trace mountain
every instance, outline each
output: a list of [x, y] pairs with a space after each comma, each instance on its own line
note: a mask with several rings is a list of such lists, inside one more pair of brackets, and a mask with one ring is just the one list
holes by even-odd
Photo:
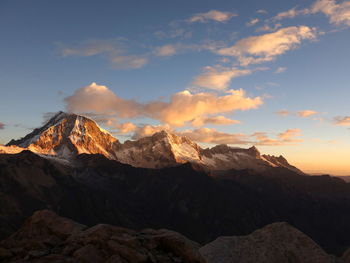
[[70, 158], [75, 155], [84, 153], [93, 154], [101, 154], [109, 158], [113, 158], [113, 145], [119, 141], [106, 131], [102, 129], [91, 119], [77, 115], [60, 112], [52, 117], [45, 125], [40, 128], [35, 129], [30, 133], [24, 137], [18, 140], [11, 140], [6, 146], [16, 146], [30, 150], [36, 153], [48, 155], [56, 155], [65, 158]]
[[259, 172], [266, 170], [272, 167], [283, 167], [298, 173], [303, 174], [300, 170], [289, 164], [287, 160], [282, 156], [278, 157], [267, 155], [261, 155], [259, 151], [254, 146], [248, 149], [237, 148], [224, 145], [218, 145], [212, 148], [204, 149], [186, 137], [182, 137], [166, 131], [162, 131], [135, 141], [128, 141], [121, 143], [109, 133], [100, 127], [92, 120], [86, 117], [74, 114], [59, 112], [48, 121], [43, 127], [36, 129], [21, 139], [11, 141], [6, 145], [9, 147], [0, 147], [0, 152], [9, 153], [14, 153], [18, 152], [23, 148], [42, 155], [53, 156], [66, 160], [70, 160], [79, 154], [101, 154], [110, 159], [131, 165], [135, 167], [150, 168], [162, 168], [174, 166], [188, 162], [207, 171], [214, 171], [235, 169], [237, 170], [250, 169]]

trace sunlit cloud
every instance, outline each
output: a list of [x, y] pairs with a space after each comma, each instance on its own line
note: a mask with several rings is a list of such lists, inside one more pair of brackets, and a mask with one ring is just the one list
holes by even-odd
[[5, 124], [1, 122], [0, 123], [0, 130], [3, 129], [5, 129]]
[[301, 117], [305, 117], [303, 118], [307, 117], [312, 116], [316, 114], [317, 114], [317, 112], [312, 110], [302, 110], [304, 111], [299, 111], [295, 114], [297, 114], [297, 116]]
[[302, 9], [298, 9], [295, 7], [286, 11], [278, 13], [278, 14], [270, 20], [274, 21], [281, 20], [287, 18], [293, 18], [300, 15], [306, 15], [310, 14], [323, 13], [328, 17], [331, 24], [340, 25], [345, 25], [350, 26], [350, 1], [344, 1], [338, 4], [336, 0], [317, 0], [308, 8]]
[[196, 127], [201, 126], [208, 125], [206, 124], [222, 125], [226, 125], [239, 124], [240, 122], [240, 121], [227, 118], [227, 117], [219, 115], [220, 116], [204, 117], [199, 117], [195, 119], [191, 122], [192, 126]]
[[270, 61], [274, 60], [278, 56], [283, 54], [290, 50], [299, 46], [303, 40], [314, 40], [317, 36], [317, 32], [315, 28], [311, 28], [307, 26], [293, 26], [291, 27], [281, 28], [275, 32], [246, 38], [237, 41], [236, 44], [230, 47], [220, 49], [216, 52], [221, 55], [237, 57], [242, 66]]
[[339, 4], [334, 0], [318, 0], [311, 6], [310, 11], [312, 13], [316, 13], [320, 12], [325, 14], [329, 19], [330, 23], [337, 25], [341, 25], [341, 24], [345, 25], [350, 26], [350, 1], [343, 1], [343, 2]]
[[213, 93], [205, 92], [192, 94], [190, 91], [184, 91], [173, 94], [168, 102], [158, 100], [147, 103], [141, 103], [134, 100], [127, 100], [118, 96], [112, 91], [108, 87], [92, 83], [89, 85], [81, 88], [75, 91], [73, 95], [65, 98], [66, 108], [69, 112], [84, 113], [89, 113], [112, 116], [119, 118], [129, 118], [146, 117], [158, 120], [164, 124], [168, 124], [174, 126], [183, 126], [190, 123], [198, 118], [214, 116], [218, 114], [229, 113], [239, 110], [243, 111], [258, 108], [263, 102], [262, 98], [258, 97], [252, 98], [246, 97], [244, 90], [228, 90], [224, 95], [220, 95]]
[[204, 23], [209, 21], [222, 22], [220, 23], [226, 22], [232, 18], [233, 17], [238, 15], [232, 12], [226, 12], [215, 10], [211, 10], [205, 13], [200, 13], [196, 14], [187, 20], [192, 23], [195, 22], [199, 22]]
[[253, 18], [255, 19], [251, 19], [248, 23], [247, 21], [246, 26], [250, 27], [256, 25], [260, 20], [257, 18]]
[[237, 133], [238, 134], [221, 132], [215, 129], [207, 128], [202, 128], [198, 129], [190, 130], [190, 129], [177, 133], [178, 135], [185, 136], [196, 142], [208, 143], [217, 144], [250, 144], [251, 142], [249, 137], [243, 134]]
[[337, 116], [339, 117], [335, 117], [334, 120], [334, 124], [340, 126], [350, 126], [350, 116]]
[[165, 131], [173, 132], [173, 130], [170, 125], [164, 124], [166, 125], [145, 125], [141, 126], [136, 129], [134, 135], [133, 133], [132, 139], [136, 140], [141, 138], [151, 136], [156, 133], [164, 130]]
[[303, 9], [299, 10], [295, 7], [293, 8], [283, 12], [278, 13], [275, 17], [272, 18], [272, 20], [281, 20], [287, 18], [293, 18], [299, 15], [305, 15], [309, 13], [309, 10], [307, 9]]
[[213, 67], [208, 66], [204, 68], [204, 72], [200, 75], [195, 77], [193, 80], [192, 85], [203, 88], [211, 89], [216, 90], [224, 90], [228, 88], [230, 83], [232, 79], [242, 76], [251, 74], [252, 72], [251, 70], [247, 69]]
[[115, 56], [111, 57], [110, 61], [111, 61], [113, 68], [120, 69], [136, 69], [141, 68], [146, 64], [148, 63], [148, 59], [144, 57], [140, 56], [131, 55], [127, 56]]
[[257, 132], [252, 135], [257, 139], [256, 145], [273, 146], [291, 145], [295, 145], [299, 143], [303, 142], [303, 139], [299, 138], [301, 135], [301, 130], [299, 129], [287, 129], [286, 131], [278, 134], [276, 138], [270, 138], [266, 132]]
[[175, 54], [176, 52], [176, 47], [174, 45], [168, 44], [169, 45], [164, 45], [156, 48], [155, 51], [155, 55], [158, 56], [171, 56]]
[[285, 72], [287, 69], [287, 67], [278, 67], [275, 71], [275, 72], [273, 73], [278, 74]]
[[257, 32], [270, 32], [275, 31], [283, 26], [282, 25], [281, 23], [275, 23], [274, 25], [270, 25], [266, 24], [260, 27], [255, 30]]
[[281, 110], [275, 113], [278, 114], [280, 116], [287, 116], [291, 113], [287, 110]]

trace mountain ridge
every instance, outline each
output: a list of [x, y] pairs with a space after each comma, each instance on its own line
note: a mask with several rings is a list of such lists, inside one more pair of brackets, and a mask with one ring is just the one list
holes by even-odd
[[30, 150], [38, 154], [66, 159], [70, 159], [82, 153], [93, 154], [101, 154], [110, 159], [131, 165], [135, 167], [150, 168], [156, 169], [174, 166], [184, 163], [189, 162], [202, 168], [208, 171], [238, 169], [236, 170], [249, 169], [257, 171], [265, 170], [271, 167], [284, 167], [301, 174], [303, 173], [297, 168], [289, 164], [287, 160], [282, 156], [277, 157], [268, 155], [261, 154], [255, 146], [247, 149], [233, 147], [223, 144], [204, 149], [187, 137], [174, 134], [164, 130], [147, 137], [143, 137], [137, 140], [133, 141], [128, 140], [122, 143], [107, 131], [99, 127], [97, 123], [90, 118], [72, 113], [59, 112], [41, 127], [34, 130], [19, 140], [12, 140], [5, 146], [13, 148], [0, 147], [0, 152], [9, 153], [19, 152], [21, 148]]

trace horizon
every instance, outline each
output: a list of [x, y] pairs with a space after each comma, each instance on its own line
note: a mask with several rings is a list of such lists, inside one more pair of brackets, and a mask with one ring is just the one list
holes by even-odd
[[349, 85], [350, 37], [350, 1], [320, 0], [279, 2], [250, 0], [244, 4], [227, 1], [187, 1], [185, 6], [169, 1], [105, 1], [104, 5], [87, 1], [48, 3], [44, 1], [28, 2], [16, 0], [3, 2], [0, 6], [0, 30], [3, 40], [0, 44], [2, 58], [0, 62], [2, 101], [0, 105], [0, 145], [25, 136], [34, 128], [39, 127], [53, 112], [66, 111], [88, 116], [117, 138], [123, 140], [151, 135], [155, 132], [165, 130], [185, 135], [200, 145], [211, 146], [221, 144], [244, 148], [254, 145], [264, 154], [282, 155], [293, 165], [310, 174], [350, 175], [350, 114], [348, 104], [350, 93]]

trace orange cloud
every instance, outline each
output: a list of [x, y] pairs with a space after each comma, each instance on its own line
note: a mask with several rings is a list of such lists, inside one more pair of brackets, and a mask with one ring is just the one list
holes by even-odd
[[143, 137], [152, 136], [154, 133], [159, 132], [163, 130], [172, 132], [173, 131], [171, 127], [169, 125], [165, 124], [166, 125], [146, 125], [137, 128], [132, 138], [136, 140]]
[[195, 119], [191, 122], [192, 126], [199, 127], [197, 126], [202, 126], [206, 124], [224, 125], [237, 124], [241, 122], [237, 120], [233, 120], [220, 115], [221, 116], [205, 117], [200, 117]]
[[211, 117], [214, 115], [233, 112], [237, 110], [246, 110], [258, 108], [263, 102], [260, 97], [250, 98], [246, 96], [244, 90], [229, 90], [225, 94], [220, 96], [214, 93], [199, 93], [193, 94], [188, 91], [184, 91], [173, 94], [170, 98], [169, 102], [157, 101], [146, 103], [140, 103], [133, 100], [126, 100], [119, 97], [112, 91], [108, 87], [99, 85], [93, 83], [76, 91], [73, 95], [65, 98], [66, 106], [68, 111], [80, 113], [89, 113], [113, 116], [120, 118], [125, 118], [148, 117], [161, 121], [162, 123], [174, 126], [183, 126], [198, 118]]
[[281, 116], [287, 116], [291, 113], [287, 110], [281, 110], [275, 113]]
[[230, 83], [232, 79], [238, 77], [251, 74], [253, 72], [250, 70], [246, 69], [230, 68], [232, 69], [224, 68], [220, 69], [213, 67], [206, 67], [204, 73], [194, 78], [192, 84], [195, 86], [209, 89], [218, 90], [224, 90], [228, 88]]
[[307, 117], [317, 114], [317, 112], [312, 110], [302, 110], [304, 111], [299, 111], [295, 114], [297, 114], [297, 116], [302, 117]]
[[201, 129], [190, 130], [186, 130], [182, 132], [180, 132], [176, 133], [182, 136], [185, 136], [193, 140], [193, 141], [206, 143], [221, 144], [247, 144], [251, 143], [248, 136], [241, 134], [226, 133], [215, 130], [217, 129], [203, 128], [199, 128]]
[[156, 56], [169, 56], [174, 55], [177, 51], [174, 45], [169, 44], [167, 45], [166, 45], [159, 47], [156, 48], [154, 53], [155, 53]]
[[316, 29], [305, 26], [294, 26], [290, 27], [282, 28], [272, 33], [268, 33], [263, 35], [250, 37], [237, 41], [236, 44], [230, 47], [220, 49], [216, 52], [221, 55], [234, 56], [238, 58], [242, 66], [270, 61], [276, 58], [276, 56], [281, 55], [301, 44], [302, 40], [311, 39], [315, 39], [317, 35]]
[[303, 140], [295, 137], [300, 137], [301, 135], [301, 130], [299, 129], [289, 129], [277, 135], [277, 138], [269, 138], [266, 132], [257, 132], [251, 135], [257, 139], [256, 145], [272, 146], [291, 145], [295, 145], [295, 144], [303, 142]]
[[335, 117], [334, 119], [334, 123], [335, 125], [344, 126], [350, 126], [350, 116], [342, 116], [344, 117], [338, 116], [340, 117]]
[[350, 1], [343, 1], [342, 3], [338, 4], [337, 4], [335, 0], [317, 0], [312, 6], [310, 10], [311, 13], [316, 13], [321, 12], [325, 14], [329, 19], [330, 23], [338, 25], [343, 24], [350, 26]]

